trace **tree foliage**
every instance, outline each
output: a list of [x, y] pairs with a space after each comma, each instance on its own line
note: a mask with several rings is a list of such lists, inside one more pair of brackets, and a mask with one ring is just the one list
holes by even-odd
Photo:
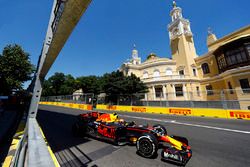
[[147, 88], [143, 82], [137, 77], [133, 74], [132, 74], [129, 76], [124, 76], [124, 74], [123, 73], [119, 71], [116, 71], [109, 74], [105, 74], [103, 77], [104, 83], [103, 88], [103, 92], [110, 95], [124, 95], [128, 94], [129, 95], [137, 93], [143, 93], [147, 92]]
[[62, 95], [68, 95], [73, 94], [74, 91], [78, 89], [82, 89], [84, 93], [92, 93], [96, 96], [101, 93], [105, 93], [108, 97], [107, 101], [113, 101], [111, 102], [117, 101], [117, 98], [121, 95], [124, 97], [129, 96], [129, 98], [132, 94], [139, 93], [143, 93], [147, 92], [147, 88], [143, 82], [137, 77], [133, 73], [129, 76], [124, 76], [123, 72], [117, 71], [113, 71], [115, 72], [105, 74], [101, 77], [93, 76], [82, 76], [75, 79], [70, 75], [65, 75], [62, 73], [56, 73], [47, 80], [44, 81], [43, 86], [43, 96]]
[[94, 75], [90, 76], [86, 76], [78, 77], [76, 80], [78, 87], [84, 91], [82, 92], [88, 93], [99, 94], [101, 92], [102, 88], [102, 81], [101, 77], [93, 76]]
[[0, 53], [0, 85], [1, 83], [0, 90], [0, 94], [2, 94], [6, 95], [10, 94], [12, 90], [21, 90], [24, 82], [30, 80], [34, 71], [35, 70], [34, 65], [31, 64], [30, 59], [29, 60], [30, 55], [24, 51], [21, 47], [21, 46], [14, 44], [16, 45], [7, 45], [3, 50], [1, 55]]
[[145, 84], [137, 77], [133, 74], [132, 74], [129, 76], [124, 76], [124, 74], [123, 73], [119, 71], [116, 71], [109, 74], [105, 74], [103, 77], [103, 92], [105, 92], [107, 96], [107, 97], [106, 101], [116, 103], [118, 98], [121, 96], [124, 98], [131, 98], [132, 95], [136, 93], [146, 93], [148, 90]]
[[64, 75], [66, 74], [56, 72], [56, 73], [47, 80], [46, 79], [43, 83], [43, 90], [42, 95], [45, 96], [66, 95], [70, 95], [78, 88], [76, 82], [75, 78], [71, 75]]

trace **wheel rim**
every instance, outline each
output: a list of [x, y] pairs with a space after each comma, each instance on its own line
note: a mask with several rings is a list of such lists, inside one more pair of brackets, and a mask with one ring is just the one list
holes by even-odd
[[147, 154], [151, 154], [152, 150], [152, 144], [149, 140], [145, 139], [140, 141], [139, 142], [140, 146], [139, 151], [144, 154], [147, 155]]

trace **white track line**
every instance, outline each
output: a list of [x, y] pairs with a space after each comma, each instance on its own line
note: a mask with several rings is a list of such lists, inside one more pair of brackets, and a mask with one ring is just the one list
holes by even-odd
[[224, 128], [217, 127], [204, 125], [195, 124], [187, 123], [178, 122], [175, 120], [164, 120], [152, 118], [140, 117], [134, 116], [124, 115], [118, 114], [121, 116], [130, 118], [139, 119], [154, 121], [158, 122], [162, 122], [176, 124], [188, 126], [203, 128], [218, 130], [231, 132], [240, 133], [246, 134], [250, 134], [250, 131], [245, 131], [232, 129]]

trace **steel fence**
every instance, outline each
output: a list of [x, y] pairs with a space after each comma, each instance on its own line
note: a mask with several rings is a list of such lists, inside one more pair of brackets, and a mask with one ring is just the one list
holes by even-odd
[[232, 89], [228, 90], [222, 90], [200, 91], [173, 92], [164, 93], [160, 92], [153, 93], [139, 94], [139, 93], [131, 95], [106, 95], [98, 96], [97, 104], [119, 105], [144, 106], [177, 107], [181, 107], [204, 108], [212, 108], [235, 109], [250, 109], [250, 90], [246, 89], [243, 90]]
[[173, 92], [163, 93], [162, 92], [150, 93], [123, 94], [110, 95], [103, 93], [96, 95], [89, 93], [90, 94], [72, 95], [56, 96], [42, 97], [41, 100], [44, 101], [50, 101], [63, 102], [74, 103], [91, 104], [95, 106], [98, 104], [113, 105], [140, 106], [171, 107], [204, 108], [211, 108], [234, 109], [250, 109], [250, 90], [248, 89], [239, 90], [235, 89], [229, 89], [227, 90], [222, 90], [200, 91]]
[[59, 102], [72, 103], [86, 104], [90, 104], [93, 105], [94, 101], [94, 96], [95, 98], [94, 94], [90, 93], [86, 93], [88, 94], [71, 95], [67, 95], [53, 96], [41, 97], [41, 101]]

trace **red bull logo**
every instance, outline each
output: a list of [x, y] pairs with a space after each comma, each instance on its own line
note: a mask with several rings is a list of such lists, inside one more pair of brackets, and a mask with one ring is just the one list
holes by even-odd
[[103, 114], [100, 116], [99, 117], [96, 121], [100, 121], [107, 122], [111, 121], [111, 119], [110, 114]]
[[250, 112], [246, 112], [236, 111], [230, 111], [230, 116], [231, 118], [246, 119], [250, 119]]
[[171, 114], [182, 115], [191, 115], [192, 113], [193, 112], [189, 109], [169, 109], [169, 113]]
[[99, 134], [100, 134], [106, 137], [115, 139], [115, 128], [108, 127], [104, 126], [99, 126], [97, 130]]
[[106, 113], [101, 115], [100, 115], [96, 121], [109, 122], [115, 122], [116, 121], [118, 117], [117, 114], [110, 114]]

